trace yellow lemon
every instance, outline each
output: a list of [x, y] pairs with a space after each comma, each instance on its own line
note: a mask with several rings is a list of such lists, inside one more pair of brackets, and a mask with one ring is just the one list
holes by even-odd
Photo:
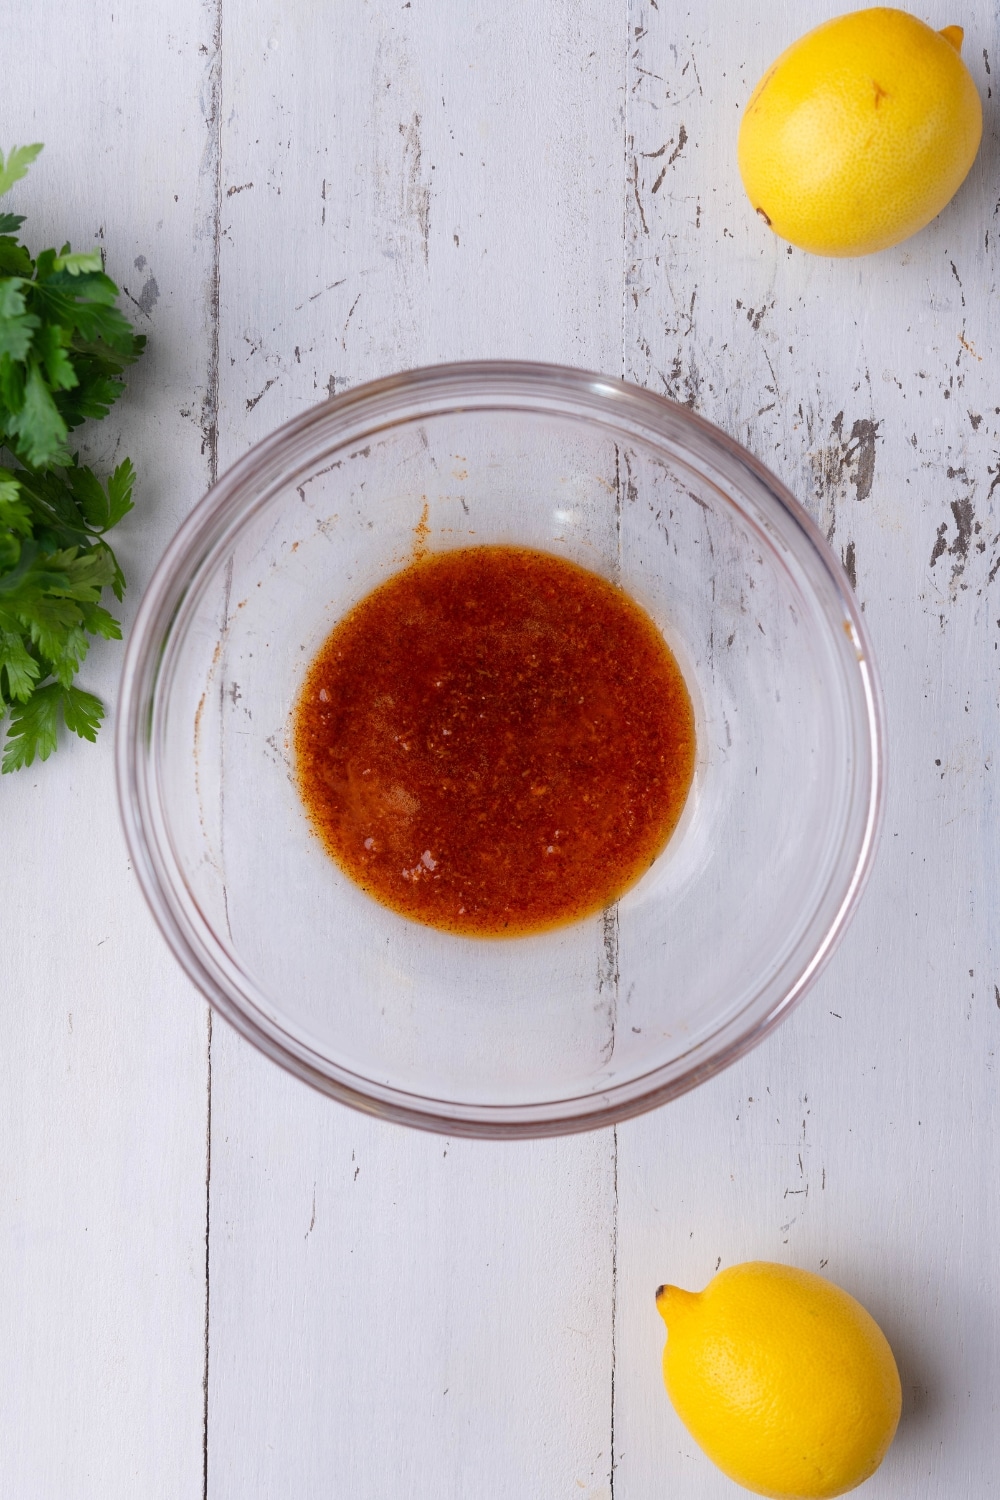
[[752, 207], [779, 236], [814, 254], [854, 257], [887, 248], [914, 234], [938, 214], [956, 192], [975, 159], [982, 133], [982, 110], [978, 91], [960, 55], [963, 30], [953, 25], [939, 33], [915, 17], [896, 9], [880, 7], [854, 12], [824, 23], [798, 40], [778, 58], [755, 88], [741, 120], [737, 161]]
[[666, 1387], [679, 1416], [702, 1449], [729, 1477], [757, 1494], [774, 1497], [834, 1497], [856, 1487], [876, 1470], [892, 1441], [900, 1415], [901, 1385], [892, 1352], [876, 1322], [856, 1300], [821, 1276], [772, 1263], [750, 1262], [720, 1272], [700, 1294], [663, 1285], [655, 1299], [669, 1331], [662, 1365]]

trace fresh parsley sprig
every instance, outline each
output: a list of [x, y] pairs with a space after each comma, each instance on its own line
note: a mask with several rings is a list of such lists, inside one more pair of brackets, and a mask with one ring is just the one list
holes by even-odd
[[[104, 273], [100, 251], [44, 250], [34, 260], [16, 237], [24, 216], [0, 213], [0, 723], [9, 715], [1, 769], [7, 773], [48, 757], [56, 746], [59, 724], [92, 741], [105, 712], [99, 699], [73, 683], [93, 637], [121, 638], [120, 624], [100, 602], [106, 587], [121, 601], [126, 581], [105, 535], [131, 508], [135, 471], [126, 458], [103, 483], [68, 447], [68, 434], [84, 420], [104, 417], [123, 389], [122, 373], [142, 352], [145, 342], [117, 307], [118, 288]], [[0, 197], [24, 175], [42, 148], [38, 143], [0, 155]]]

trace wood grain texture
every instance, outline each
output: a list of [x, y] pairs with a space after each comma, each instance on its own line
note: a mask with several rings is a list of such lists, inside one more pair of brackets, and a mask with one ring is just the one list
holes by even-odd
[[[364, 1500], [389, 1496], [610, 1495], [613, 1208], [613, 1140], [609, 1134], [504, 1148], [421, 1136], [363, 1119], [302, 1091], [260, 1060], [224, 1026], [215, 1028], [212, 1055], [211, 1293], [208, 1491], [214, 1497], [350, 1494]], [[616, 369], [621, 360], [623, 12], [600, 3], [507, 6], [502, 13], [457, 4], [400, 6], [387, 0], [291, 10], [258, 0], [224, 31], [220, 363], [220, 459], [223, 464], [301, 407], [364, 379], [439, 359], [505, 354]]]
[[[1000, 1025], [996, 829], [1000, 400], [994, 387], [998, 128], [990, 68], [1000, 49], [994, 8], [975, 0], [960, 17], [931, 0], [933, 24], [959, 21], [988, 115], [983, 150], [970, 179], [941, 218], [907, 245], [865, 261], [826, 262], [786, 250], [750, 213], [734, 168], [735, 124], [757, 76], [783, 46], [835, 7], [779, 1], [744, 15], [719, 1], [591, 0], [493, 7], [423, 0], [185, 0], [60, 8], [13, 0], [5, 9], [5, 53], [1, 145], [41, 138], [48, 148], [10, 206], [29, 212], [30, 243], [99, 238], [151, 344], [122, 404], [83, 449], [103, 464], [128, 451], [141, 471], [137, 513], [120, 529], [131, 613], [164, 543], [213, 475], [289, 415], [356, 382], [426, 361], [496, 355], [559, 360], [619, 373], [690, 405], [750, 446], [808, 505], [852, 576], [872, 630], [889, 708], [890, 789], [882, 851], [863, 906], [830, 968], [794, 1017], [751, 1057], [686, 1099], [614, 1133], [504, 1148], [416, 1135], [350, 1114], [285, 1078], [218, 1023], [211, 1041], [210, 1252], [206, 1285], [206, 1139], [209, 1080], [204, 1009], [173, 965], [141, 905], [115, 822], [109, 734], [2, 784], [6, 860], [0, 869], [3, 1177], [0, 1205], [0, 1492], [21, 1498], [270, 1497], [719, 1497], [736, 1493], [690, 1443], [661, 1391], [656, 1284], [704, 1285], [718, 1265], [764, 1256], [824, 1271], [866, 1301], [894, 1342], [904, 1380], [904, 1425], [870, 1496], [987, 1497], [997, 1472], [996, 1055]], [[113, 699], [121, 648], [101, 646], [88, 663], [86, 683]], [[210, 1291], [207, 1448], [203, 1430], [206, 1291]]]
[[[0, 1213], [0, 1493], [25, 1499], [201, 1495], [205, 1280], [206, 1010], [167, 954], [140, 897], [118, 827], [110, 723], [93, 746], [66, 742], [50, 762], [2, 780], [4, 860], [0, 863], [2, 1048]], [[201, 415], [207, 399], [212, 251], [211, 220], [202, 171], [212, 136], [207, 116], [213, 15], [199, 2], [44, 8], [16, 0], [4, 8], [3, 146], [41, 139], [47, 149], [7, 202], [29, 216], [23, 231], [34, 250], [69, 239], [77, 250], [100, 244], [138, 328], [152, 335], [148, 354], [129, 376], [127, 394], [104, 423], [83, 433], [83, 451], [105, 468], [128, 452], [137, 465], [136, 510], [115, 536], [127, 577], [126, 625], [161, 549], [209, 478]], [[114, 704], [122, 652], [115, 643], [99, 643], [88, 658], [82, 681]]]
[[[633, 3], [627, 127], [630, 181], [626, 375], [688, 404], [749, 445], [808, 505], [851, 574], [871, 628], [887, 698], [890, 786], [882, 850], [867, 897], [832, 966], [795, 1016], [742, 1064], [673, 1107], [619, 1130], [619, 1322], [616, 1349], [616, 1498], [632, 1500], [660, 1490], [721, 1499], [734, 1491], [689, 1441], [653, 1377], [664, 1336], [652, 1293], [664, 1279], [698, 1289], [722, 1266], [755, 1257], [789, 1262], [829, 1275], [865, 1302], [888, 1331], [904, 1383], [904, 1422], [884, 1467], [864, 1490], [874, 1496], [989, 1494], [996, 1466], [997, 1310], [991, 1270], [998, 1226], [996, 1176], [997, 920], [994, 770], [997, 744], [998, 413], [991, 355], [997, 341], [995, 228], [997, 115], [986, 66], [997, 50], [996, 17], [984, 6], [965, 16], [965, 54], [983, 94], [987, 125], [981, 158], [953, 204], [922, 234], [895, 250], [860, 261], [820, 261], [780, 244], [750, 213], [734, 166], [737, 113], [774, 54], [829, 11], [825, 6], [774, 6], [733, 28], [721, 3], [686, 10]], [[955, 19], [942, 5], [931, 7], [933, 25]]]

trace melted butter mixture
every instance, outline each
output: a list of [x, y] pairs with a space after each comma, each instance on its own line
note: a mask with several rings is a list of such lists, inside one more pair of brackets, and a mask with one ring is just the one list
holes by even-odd
[[681, 671], [658, 629], [636, 602], [600, 576], [547, 553], [515, 547], [480, 546], [427, 556], [395, 575], [358, 603], [329, 636], [309, 668], [294, 714], [294, 744], [299, 787], [313, 827], [338, 865], [372, 897], [408, 918], [469, 937], [520, 936], [577, 920], [611, 905], [654, 862], [676, 826], [692, 782], [695, 753], [694, 715]]

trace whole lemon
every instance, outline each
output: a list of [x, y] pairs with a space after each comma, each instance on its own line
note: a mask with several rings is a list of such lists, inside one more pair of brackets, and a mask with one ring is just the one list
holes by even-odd
[[795, 42], [772, 65], [753, 91], [740, 124], [737, 161], [752, 207], [779, 236], [808, 251], [827, 256], [859, 256], [895, 245], [925, 226], [950, 200], [972, 167], [983, 131], [979, 93], [960, 55], [963, 31], [955, 25], [938, 32], [903, 10], [879, 7], [851, 13], [822, 24]]
[[666, 1387], [679, 1416], [702, 1449], [730, 1478], [756, 1493], [773, 1497], [835, 1497], [864, 1482], [879, 1466], [894, 1436], [901, 1409], [901, 1385], [892, 1352], [876, 1322], [854, 1298], [821, 1276], [769, 1262], [749, 1262], [720, 1272], [700, 1294], [670, 1286], [659, 1287], [655, 1300], [669, 1331], [662, 1365]]

